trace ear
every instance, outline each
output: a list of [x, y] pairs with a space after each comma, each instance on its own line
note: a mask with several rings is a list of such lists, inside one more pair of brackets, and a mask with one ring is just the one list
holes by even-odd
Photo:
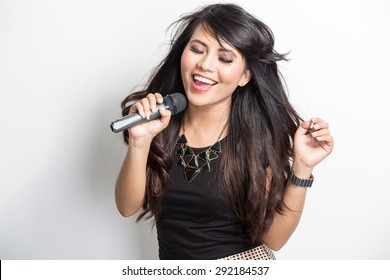
[[241, 87], [243, 87], [250, 81], [251, 77], [251, 71], [249, 70], [245, 70], [241, 77], [240, 81], [238, 85]]

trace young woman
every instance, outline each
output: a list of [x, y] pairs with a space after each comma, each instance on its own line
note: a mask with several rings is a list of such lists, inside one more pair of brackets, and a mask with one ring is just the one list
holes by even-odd
[[273, 34], [267, 26], [238, 6], [230, 4], [213, 4], [183, 17], [177, 22], [169, 53], [152, 74], [144, 91], [133, 93], [122, 102], [123, 115], [137, 112], [146, 119], [167, 94], [178, 92], [185, 94], [188, 105], [184, 111], [172, 117], [170, 110], [160, 109], [160, 118], [131, 128], [124, 132], [124, 139], [129, 147], [116, 184], [116, 201], [119, 212], [124, 216], [132, 215], [142, 208], [139, 220], [144, 217], [154, 217], [157, 227], [160, 259], [274, 259], [273, 250], [279, 250], [288, 240], [297, 226], [303, 209], [307, 188], [313, 181], [312, 172], [315, 166], [331, 153], [333, 146], [333, 139], [329, 132], [327, 123], [316, 117], [303, 122], [294, 110], [287, 98], [276, 63], [285, 57], [275, 51]]

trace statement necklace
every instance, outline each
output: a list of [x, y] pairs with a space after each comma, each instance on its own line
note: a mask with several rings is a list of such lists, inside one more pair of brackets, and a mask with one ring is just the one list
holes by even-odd
[[223, 133], [227, 126], [228, 122], [226, 122], [221, 131], [218, 137], [217, 142], [201, 151], [199, 153], [195, 154], [192, 148], [188, 146], [188, 142], [185, 136], [185, 117], [183, 117], [183, 133], [177, 141], [176, 145], [178, 146], [176, 154], [180, 157], [176, 164], [178, 166], [183, 166], [185, 178], [188, 183], [192, 182], [200, 172], [211, 172], [210, 162], [218, 158], [218, 156], [222, 151], [220, 140]]

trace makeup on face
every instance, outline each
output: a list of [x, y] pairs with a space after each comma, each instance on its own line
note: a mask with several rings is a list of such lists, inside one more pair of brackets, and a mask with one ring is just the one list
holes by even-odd
[[[190, 96], [196, 96], [202, 94], [203, 99], [197, 99], [197, 104], [209, 104], [219, 102], [230, 98], [237, 86], [241, 84], [242, 78], [246, 70], [245, 61], [238, 51], [222, 40], [219, 40], [213, 37], [204, 26], [199, 25], [195, 30], [192, 36], [184, 50], [181, 59], [181, 71], [184, 88], [188, 97], [190, 98], [190, 103], [195, 100]], [[206, 93], [210, 94], [204, 99]]]

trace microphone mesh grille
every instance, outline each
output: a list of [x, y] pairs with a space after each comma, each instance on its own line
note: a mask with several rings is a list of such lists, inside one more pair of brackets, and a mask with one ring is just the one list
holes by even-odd
[[182, 111], [186, 108], [187, 104], [187, 102], [186, 98], [183, 94], [179, 93], [174, 93], [170, 95], [173, 105], [174, 109], [173, 107], [172, 114], [174, 115]]

